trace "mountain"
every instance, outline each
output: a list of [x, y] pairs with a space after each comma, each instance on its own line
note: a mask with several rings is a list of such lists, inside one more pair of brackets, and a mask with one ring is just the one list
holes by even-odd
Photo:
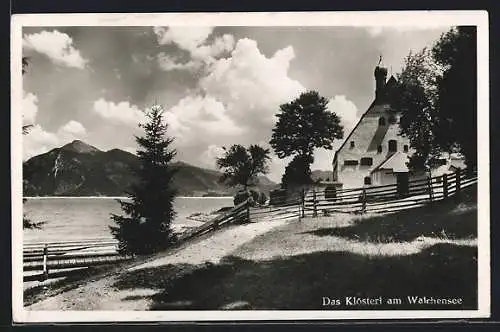
[[[79, 140], [76, 140], [68, 144], [32, 158], [23, 163], [23, 184], [24, 196], [124, 196], [127, 189], [134, 180], [132, 169], [139, 166], [139, 160], [134, 154], [118, 149], [114, 149], [107, 151], [102, 151]], [[180, 161], [172, 164], [179, 169], [173, 180], [174, 185], [182, 196], [223, 196], [232, 195], [236, 189], [226, 187], [218, 182], [221, 172], [200, 168]], [[265, 177], [260, 177], [258, 188], [267, 193], [277, 185]]]

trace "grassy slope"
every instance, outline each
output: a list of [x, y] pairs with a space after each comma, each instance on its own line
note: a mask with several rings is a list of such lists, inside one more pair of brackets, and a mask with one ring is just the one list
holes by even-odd
[[[335, 228], [321, 226], [321, 222], [306, 219], [299, 223], [291, 224], [263, 235], [244, 245], [238, 252], [249, 252], [263, 250], [275, 251], [279, 255], [271, 259], [244, 259], [235, 256], [227, 257], [219, 264], [190, 265], [182, 264], [139, 270], [123, 275], [115, 286], [121, 289], [138, 288], [153, 288], [164, 290], [153, 297], [153, 310], [219, 309], [239, 303], [238, 309], [325, 309], [322, 305], [322, 296], [343, 299], [347, 296], [374, 297], [397, 297], [403, 299], [403, 305], [365, 306], [350, 307], [343, 305], [332, 307], [326, 309], [474, 309], [477, 305], [477, 248], [450, 244], [436, 244], [415, 254], [390, 256], [362, 255], [346, 251], [333, 251], [314, 248], [309, 240], [308, 253], [295, 255], [286, 254], [296, 247], [304, 246], [304, 236], [313, 236], [320, 242], [326, 237], [357, 239], [360, 245], [367, 242], [410, 241], [422, 235], [467, 238], [475, 237], [477, 223], [475, 195], [472, 191], [457, 201], [449, 201], [434, 206], [371, 218], [360, 218]], [[407, 296], [461, 297], [464, 305], [408, 305], [405, 300]]]

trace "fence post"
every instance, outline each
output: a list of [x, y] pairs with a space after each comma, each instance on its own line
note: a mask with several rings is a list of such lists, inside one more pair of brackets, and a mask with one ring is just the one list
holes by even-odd
[[44, 281], [48, 279], [48, 276], [49, 274], [47, 260], [48, 262], [48, 246], [46, 243], [43, 250], [43, 277], [42, 275], [43, 281]]
[[302, 210], [301, 215], [303, 219], [305, 216], [305, 188], [302, 188], [301, 204]]
[[459, 167], [456, 171], [455, 175], [456, 179], [456, 195], [460, 193], [461, 187], [461, 170]]
[[316, 193], [315, 189], [313, 186], [313, 217], [317, 217], [317, 210]]
[[430, 175], [428, 175], [427, 178], [427, 185], [429, 193], [429, 200], [431, 204], [433, 201], [433, 192], [432, 183], [432, 179]]
[[442, 175], [442, 179], [443, 193], [443, 197], [445, 200], [448, 196], [448, 177], [447, 173], [446, 173]]
[[361, 213], [365, 213], [366, 211], [366, 205], [367, 201], [366, 192], [366, 188], [363, 187], [361, 199], [362, 199], [362, 204]]
[[250, 203], [248, 199], [247, 198], [246, 205], [246, 216], [247, 222], [250, 222]]

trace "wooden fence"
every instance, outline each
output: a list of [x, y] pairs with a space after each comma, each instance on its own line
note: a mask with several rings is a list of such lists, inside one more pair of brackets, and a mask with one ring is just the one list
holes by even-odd
[[[84, 268], [105, 265], [114, 264], [125, 261], [132, 260], [133, 256], [126, 256], [118, 254], [117, 249], [117, 241], [109, 239], [88, 239], [90, 240], [43, 243], [25, 243], [23, 250], [23, 261], [24, 281], [47, 280], [45, 279], [65, 276], [78, 268]], [[180, 245], [190, 240], [207, 234], [229, 224], [244, 223], [249, 221], [250, 207], [247, 202], [243, 202], [232, 209], [201, 225], [188, 231], [182, 233], [177, 240], [176, 245]]]
[[328, 193], [324, 190], [319, 190], [315, 188], [303, 193], [301, 217], [310, 216], [327, 215], [334, 212], [347, 213], [379, 213], [394, 212], [405, 209], [418, 207], [430, 203], [448, 198], [457, 194], [464, 188], [477, 183], [477, 173], [475, 172], [469, 176], [466, 170], [458, 170], [454, 173], [448, 173], [441, 176], [431, 177], [424, 179], [409, 181], [407, 186], [402, 188], [396, 184], [339, 190]]
[[477, 173], [468, 174], [466, 170], [457, 170], [457, 172], [417, 180], [409, 181], [407, 187], [403, 188], [397, 184], [393, 184], [378, 186], [370, 186], [359, 188], [335, 190], [327, 188], [309, 188], [279, 196], [274, 196], [270, 206], [250, 208], [250, 221], [256, 221], [323, 216], [333, 213], [378, 213], [395, 212], [401, 210], [418, 207], [456, 195], [460, 190], [477, 182]]

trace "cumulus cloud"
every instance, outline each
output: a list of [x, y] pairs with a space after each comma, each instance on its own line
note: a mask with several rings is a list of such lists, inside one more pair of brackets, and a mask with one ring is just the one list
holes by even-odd
[[34, 156], [44, 153], [68, 143], [69, 142], [76, 139], [85, 139], [87, 132], [82, 124], [73, 120], [71, 120], [59, 128], [55, 133], [47, 131], [39, 124], [36, 124], [32, 127], [27, 135], [23, 135], [23, 159], [26, 160]]
[[170, 55], [160, 52], [157, 57], [158, 63], [161, 69], [165, 71], [180, 70], [193, 70], [198, 69], [201, 65], [201, 63], [190, 60], [190, 61], [183, 63], [179, 60]]
[[23, 121], [23, 125], [33, 124], [35, 121], [36, 116], [38, 112], [38, 100], [37, 96], [31, 93], [26, 93], [28, 94], [24, 94], [22, 103]]
[[73, 39], [68, 35], [55, 30], [49, 31], [44, 30], [38, 33], [30, 34], [25, 34], [23, 38], [23, 45], [26, 49], [35, 51], [42, 54], [46, 55], [50, 60], [56, 64], [74, 68], [83, 69], [88, 61], [81, 56], [80, 51], [73, 46]]
[[268, 130], [275, 120], [274, 115], [278, 110], [279, 105], [296, 97], [305, 89], [298, 81], [291, 79], [288, 75], [289, 63], [295, 56], [292, 46], [277, 51], [270, 59], [261, 53], [255, 41], [247, 38], [238, 41], [230, 57], [217, 60], [210, 68], [208, 74], [200, 80], [200, 86], [207, 94], [212, 96], [227, 106], [228, 115], [238, 123], [246, 126], [253, 125], [263, 126]]
[[184, 62], [162, 52], [157, 57], [160, 68], [166, 71], [177, 70], [189, 70], [193, 71], [201, 68], [214, 62], [217, 57], [232, 50], [235, 42], [233, 36], [228, 34], [216, 37], [213, 41], [208, 40], [213, 31], [213, 27], [177, 27], [154, 27], [154, 31], [157, 37], [158, 43], [162, 45], [174, 44], [189, 54], [189, 60]]
[[94, 102], [93, 111], [103, 118], [114, 121], [130, 125], [136, 125], [139, 123], [144, 122], [145, 118], [144, 112], [140, 110], [137, 106], [131, 104], [127, 101], [123, 101], [117, 103], [100, 98]]
[[86, 130], [81, 123], [78, 122], [73, 120], [70, 120], [70, 121], [60, 128], [59, 131], [62, 134], [66, 134], [78, 136], [83, 136], [87, 134]]
[[358, 115], [358, 110], [354, 103], [346, 98], [346, 96], [342, 95], [337, 95], [329, 100], [327, 107], [332, 112], [336, 113], [341, 119], [341, 123], [344, 127], [344, 137], [346, 137], [358, 122], [360, 118]]
[[173, 107], [165, 113], [166, 120], [172, 130], [171, 132], [177, 137], [179, 144], [201, 144], [218, 140], [222, 140], [232, 136], [237, 136], [243, 133], [243, 129], [236, 124], [228, 115], [225, 106], [219, 101], [211, 96], [203, 96], [188, 96], [182, 99]]
[[199, 160], [202, 166], [213, 169], [216, 167], [216, 159], [221, 157], [224, 153], [224, 151], [222, 147], [217, 145], [212, 144], [207, 147], [207, 149], [200, 155]]

